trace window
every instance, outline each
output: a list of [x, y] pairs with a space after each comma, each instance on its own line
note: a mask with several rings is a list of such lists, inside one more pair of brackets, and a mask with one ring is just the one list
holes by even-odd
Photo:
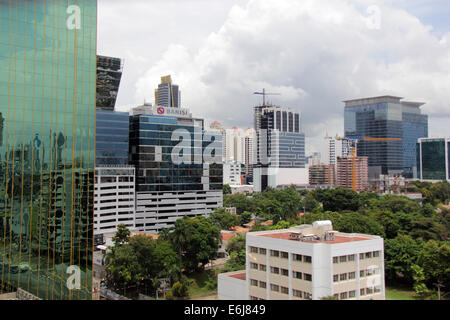
[[286, 269], [281, 269], [281, 274], [284, 276], [289, 276], [289, 271]]
[[372, 257], [372, 252], [369, 252], [365, 253], [365, 258], [368, 259]]
[[312, 294], [310, 293], [304, 292], [304, 298], [310, 300], [312, 299]]
[[360, 295], [363, 296], [365, 295], [365, 289], [363, 288], [364, 289], [360, 289]]
[[353, 253], [352, 255], [348, 255], [348, 261], [355, 261], [355, 256]]
[[340, 293], [340, 299], [347, 299], [347, 292], [342, 292], [344, 293]]
[[280, 273], [280, 269], [277, 267], [271, 267], [271, 273], [275, 274], [279, 274]]
[[356, 297], [356, 291], [354, 290], [352, 291], [350, 291], [349, 294], [349, 298], [353, 298]]
[[365, 277], [365, 270], [360, 270], [360, 275], [361, 279], [363, 277]]
[[376, 293], [381, 292], [381, 287], [379, 286], [375, 286], [374, 289], [375, 294]]
[[302, 298], [302, 291], [297, 290], [293, 289], [293, 296], [296, 297]]
[[339, 262], [338, 259], [338, 257], [333, 257], [333, 263], [335, 264]]
[[259, 270], [258, 269], [258, 264], [251, 262], [250, 264], [250, 268], [253, 269]]
[[281, 293], [284, 294], [289, 294], [289, 289], [285, 287], [281, 287]]
[[287, 252], [281, 252], [281, 258], [288, 259], [288, 255], [289, 256]]
[[340, 281], [343, 281], [347, 280], [347, 275], [345, 272], [344, 274], [340, 274]]
[[250, 247], [251, 254], [252, 253], [258, 253], [258, 248], [254, 247]]
[[301, 263], [302, 259], [302, 255], [294, 254], [293, 255], [293, 259], [296, 261], [300, 261]]
[[334, 294], [334, 298], [339, 299], [339, 294]]
[[366, 270], [366, 276], [372, 276], [370, 275], [374, 274], [374, 269], [373, 269], [370, 268]]
[[251, 282], [251, 286], [258, 286], [258, 281], [253, 279], [251, 279], [250, 282]]
[[303, 258], [303, 262], [307, 263], [311, 263], [312, 262], [312, 258], [309, 256], [303, 256], [304, 260]]
[[356, 277], [356, 272], [351, 272], [348, 274], [348, 278], [351, 279], [355, 279]]
[[274, 284], [272, 284], [270, 285], [271, 291], [278, 292], [279, 292], [279, 286]]
[[266, 265], [260, 264], [259, 266], [259, 270], [262, 271], [264, 271], [265, 273], [266, 269]]
[[279, 251], [274, 250], [270, 250], [270, 255], [273, 257], [279, 257]]
[[373, 293], [373, 288], [366, 288], [366, 292], [368, 295]]
[[359, 256], [360, 260], [363, 260], [364, 258], [364, 253], [360, 253]]
[[333, 282], [338, 282], [339, 280], [339, 275], [335, 274], [337, 275], [333, 275]]
[[259, 254], [264, 255], [266, 255], [267, 250], [263, 248], [260, 248], [259, 250]]
[[375, 257], [379, 257], [380, 255], [380, 251], [374, 251], [373, 254], [374, 259]]
[[266, 286], [266, 282], [260, 281], [259, 283], [259, 287], [264, 288], [265, 290]]
[[302, 274], [301, 272], [293, 271], [293, 277], [297, 279], [302, 279]]
[[304, 273], [304, 280], [308, 281], [312, 281], [312, 276], [313, 275], [309, 274]]
[[340, 256], [339, 259], [341, 263], [343, 263], [347, 262], [347, 256]]

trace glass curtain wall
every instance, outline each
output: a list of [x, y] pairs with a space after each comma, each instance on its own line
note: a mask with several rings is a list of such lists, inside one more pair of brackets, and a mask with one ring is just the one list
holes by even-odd
[[20, 288], [43, 299], [90, 299], [92, 294], [93, 206], [93, 188], [95, 148], [96, 52], [97, 0], [0, 0], [0, 230], [0, 293], [12, 292]]

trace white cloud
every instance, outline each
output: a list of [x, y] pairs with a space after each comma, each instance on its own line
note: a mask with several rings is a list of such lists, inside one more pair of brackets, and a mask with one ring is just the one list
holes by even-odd
[[[228, 127], [235, 125], [246, 127], [253, 124], [253, 106], [262, 98], [251, 94], [262, 89], [283, 94], [269, 98], [272, 102], [301, 111], [303, 115], [303, 127], [310, 143], [309, 151], [320, 151], [326, 130], [330, 135], [343, 134], [343, 100], [347, 99], [386, 94], [398, 95], [410, 100], [427, 102], [423, 110], [432, 116], [450, 117], [450, 44], [443, 40], [449, 36], [437, 38], [430, 27], [408, 12], [395, 7], [395, 1], [305, 0], [251, 0], [245, 5], [236, 5], [232, 7], [225, 22], [196, 47], [185, 43], [172, 42], [159, 59], [147, 67], [136, 82], [135, 102], [139, 103], [145, 98], [150, 101], [161, 76], [171, 73], [175, 82], [181, 86], [183, 104], [191, 109], [195, 116], [221, 121]], [[369, 28], [367, 7], [374, 4], [380, 9], [380, 28]], [[447, 128], [439, 128], [438, 132], [450, 135]], [[430, 126], [431, 135], [434, 129]]]

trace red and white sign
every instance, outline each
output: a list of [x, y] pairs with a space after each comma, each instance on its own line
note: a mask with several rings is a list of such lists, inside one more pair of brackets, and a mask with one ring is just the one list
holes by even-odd
[[164, 114], [165, 113], [165, 109], [163, 107], [159, 107], [157, 110], [157, 113], [160, 114]]

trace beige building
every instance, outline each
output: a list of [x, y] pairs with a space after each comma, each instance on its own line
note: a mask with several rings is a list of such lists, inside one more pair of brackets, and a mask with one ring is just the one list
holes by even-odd
[[[324, 297], [334, 296], [341, 300], [385, 300], [384, 271], [384, 249], [382, 237], [360, 234], [350, 234], [334, 231], [330, 221], [318, 221], [310, 225], [304, 225], [282, 230], [255, 232], [247, 233], [247, 260], [245, 274], [245, 279], [241, 280], [246, 285], [247, 299], [252, 300], [319, 300]], [[223, 274], [219, 279], [219, 299], [229, 299], [229, 293], [234, 291], [227, 287], [235, 285], [236, 280], [235, 276], [229, 283], [227, 274]], [[220, 291], [227, 292], [226, 296]]]

